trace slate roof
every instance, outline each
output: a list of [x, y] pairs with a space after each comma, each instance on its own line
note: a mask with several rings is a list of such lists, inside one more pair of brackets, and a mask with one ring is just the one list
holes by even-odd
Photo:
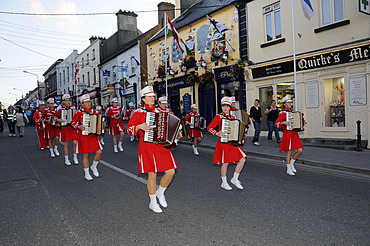
[[[206, 15], [210, 15], [215, 12], [239, 1], [236, 0], [201, 0], [190, 7], [179, 16], [172, 21], [172, 22], [177, 31], [178, 30], [183, 27], [200, 19], [205, 18]], [[164, 27], [160, 32], [148, 40], [147, 44], [148, 44], [164, 36]]]

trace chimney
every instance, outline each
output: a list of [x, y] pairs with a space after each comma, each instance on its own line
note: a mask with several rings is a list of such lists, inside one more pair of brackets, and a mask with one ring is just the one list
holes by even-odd
[[121, 30], [126, 31], [128, 30], [137, 32], [137, 17], [138, 15], [133, 12], [129, 11], [122, 11], [121, 9], [116, 13], [117, 19], [117, 28], [119, 32]]
[[90, 41], [90, 45], [91, 44], [98, 38], [95, 36], [91, 36], [89, 40]]
[[161, 2], [157, 5], [158, 9], [158, 24], [162, 27], [164, 27], [164, 25], [166, 22], [166, 20], [164, 20], [164, 13], [166, 13], [168, 18], [171, 20], [175, 18], [175, 5], [172, 4], [167, 2]]

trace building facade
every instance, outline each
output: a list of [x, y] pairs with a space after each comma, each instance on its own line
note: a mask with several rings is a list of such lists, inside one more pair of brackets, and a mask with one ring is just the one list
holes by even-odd
[[45, 97], [43, 97], [44, 100], [49, 99], [47, 98], [53, 97], [58, 100], [59, 102], [61, 98], [58, 99], [57, 94], [58, 75], [57, 74], [58, 66], [63, 60], [64, 59], [59, 59], [47, 69], [43, 75], [45, 79], [44, 78], [45, 90]]
[[[370, 70], [370, 16], [358, 11], [358, 1], [332, 0], [311, 1], [315, 14], [309, 19], [304, 17], [301, 3], [295, 2], [292, 19], [291, 0], [272, 1], [268, 0], [252, 1], [246, 5], [248, 37], [248, 52], [251, 63], [248, 67], [247, 86], [247, 105], [251, 107], [255, 98], [260, 98], [262, 111], [270, 104], [271, 100], [277, 100], [278, 106], [282, 106], [281, 99], [286, 95], [291, 95], [294, 99], [294, 109], [303, 112], [308, 123], [305, 131], [301, 133], [303, 138], [336, 139], [357, 139], [357, 121], [361, 120], [362, 138], [368, 141], [370, 130], [369, 82]], [[293, 57], [293, 49], [294, 45], [296, 57], [295, 63]], [[296, 79], [294, 79], [294, 62], [296, 66]], [[292, 23], [294, 23], [294, 39], [292, 35], [293, 29]]]
[[75, 77], [74, 75], [76, 66], [75, 65], [75, 60], [78, 55], [78, 54], [77, 50], [73, 50], [73, 52], [59, 64], [58, 63], [57, 70], [58, 79], [57, 88], [57, 95], [60, 97], [65, 94], [69, 94], [73, 98], [76, 94], [76, 88]]

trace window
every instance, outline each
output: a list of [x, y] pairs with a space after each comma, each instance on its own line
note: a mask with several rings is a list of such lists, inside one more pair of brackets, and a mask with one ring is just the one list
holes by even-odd
[[87, 84], [88, 82], [87, 86], [90, 87], [90, 74], [91, 73], [87, 72]]
[[322, 12], [322, 25], [326, 25], [343, 20], [344, 18], [344, 9], [343, 0], [322, 0], [321, 4]]
[[93, 84], [96, 84], [97, 80], [96, 82], [96, 68], [93, 68]]
[[131, 60], [131, 75], [137, 74], [136, 73], [137, 68], [138, 70], [138, 66], [136, 62], [132, 57]]
[[81, 65], [82, 69], [84, 66], [84, 58], [82, 58]]
[[92, 60], [95, 60], [95, 49], [93, 49], [92, 52]]
[[67, 83], [69, 83], [70, 79], [70, 71], [68, 66], [67, 68]]
[[89, 63], [89, 54], [87, 54], [86, 63], [87, 66]]
[[63, 70], [63, 84], [65, 84], [66, 83], [65, 70]]
[[344, 100], [345, 102], [344, 83], [344, 77], [340, 77], [338, 78], [324, 79], [324, 97], [325, 127], [345, 127], [345, 105]]
[[281, 25], [280, 10], [280, 4], [279, 2], [264, 8], [263, 11], [265, 23], [265, 27], [266, 39], [267, 42], [273, 40], [278, 39], [282, 37]]
[[85, 86], [85, 77], [86, 76], [82, 75], [82, 82]]

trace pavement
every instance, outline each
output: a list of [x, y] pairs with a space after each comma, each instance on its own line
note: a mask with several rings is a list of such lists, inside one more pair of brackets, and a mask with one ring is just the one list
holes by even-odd
[[[343, 150], [319, 147], [305, 146], [302, 155], [296, 162], [306, 165], [314, 166], [358, 173], [370, 175], [370, 149], [363, 149], [362, 151], [348, 150]], [[243, 148], [248, 157], [249, 156], [261, 157], [284, 161], [285, 157], [285, 152], [279, 151], [279, 144], [275, 141], [270, 142], [267, 140], [267, 136], [261, 136], [259, 140], [260, 145], [258, 146], [253, 145], [251, 141], [252, 137], [249, 135]], [[219, 138], [204, 132], [204, 137], [198, 147], [214, 149], [218, 139]], [[192, 145], [192, 140], [185, 137], [178, 142], [181, 144], [185, 144]]]

